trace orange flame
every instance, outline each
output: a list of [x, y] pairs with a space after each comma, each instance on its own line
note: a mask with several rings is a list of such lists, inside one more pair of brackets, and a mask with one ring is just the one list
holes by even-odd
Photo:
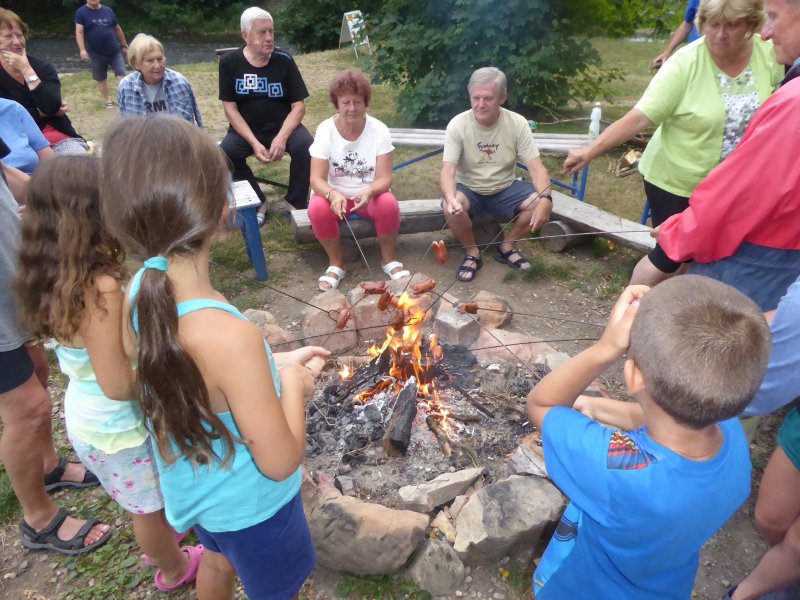
[[418, 393], [426, 399], [426, 404], [431, 414], [439, 419], [443, 429], [448, 430], [448, 411], [443, 407], [438, 394], [432, 368], [443, 359], [444, 355], [436, 334], [430, 334], [427, 339], [428, 343], [428, 352], [423, 355], [423, 343], [425, 339], [422, 327], [425, 313], [419, 306], [419, 300], [404, 292], [397, 301], [397, 312], [403, 316], [401, 325], [392, 325], [388, 327], [385, 339], [381, 345], [374, 345], [366, 351], [372, 357], [379, 356], [388, 350], [392, 359], [388, 377], [379, 382], [376, 386], [354, 397], [354, 402], [364, 403], [377, 393], [384, 391], [398, 393], [410, 376], [414, 376], [418, 383]]

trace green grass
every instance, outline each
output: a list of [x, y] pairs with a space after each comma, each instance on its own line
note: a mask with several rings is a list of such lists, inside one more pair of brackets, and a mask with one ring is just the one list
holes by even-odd
[[3, 522], [16, 516], [20, 507], [9, 480], [4, 467], [0, 464], [0, 522]]
[[345, 574], [336, 588], [336, 596], [353, 600], [371, 600], [375, 599], [390, 600], [430, 600], [431, 596], [428, 592], [419, 589], [414, 582], [394, 578], [390, 575], [370, 576], [357, 576]]

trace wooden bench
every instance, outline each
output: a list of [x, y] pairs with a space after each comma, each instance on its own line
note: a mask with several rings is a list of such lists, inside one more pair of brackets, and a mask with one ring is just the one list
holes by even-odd
[[[566, 222], [576, 232], [608, 232], [601, 236], [620, 244], [644, 252], [649, 252], [655, 245], [654, 239], [649, 236], [649, 229], [636, 222], [620, 217], [556, 191], [552, 192], [554, 204], [551, 219]], [[399, 234], [407, 234], [425, 232], [438, 232], [444, 228], [445, 221], [439, 198], [429, 200], [409, 200], [399, 202], [401, 220]], [[306, 210], [292, 210], [291, 217], [294, 236], [298, 242], [307, 243], [316, 241]], [[374, 223], [366, 219], [356, 219], [348, 221], [358, 239], [376, 237]], [[342, 223], [339, 228], [343, 241], [352, 237], [346, 224]], [[487, 214], [478, 224], [491, 219]]]
[[[390, 128], [390, 134], [394, 145], [404, 147], [436, 148], [423, 154], [393, 166], [394, 171], [401, 169], [421, 161], [443, 153], [445, 138], [445, 130], [431, 129], [412, 129]], [[539, 152], [563, 155], [574, 149], [580, 148], [589, 144], [592, 139], [586, 134], [534, 133], [534, 139]], [[588, 164], [581, 172], [573, 175], [571, 184], [552, 179], [553, 184], [569, 191], [580, 200], [584, 199], [588, 175]], [[524, 165], [517, 163], [520, 168], [527, 169]]]
[[236, 224], [241, 230], [245, 244], [248, 258], [255, 271], [257, 280], [266, 281], [268, 276], [265, 259], [263, 245], [257, 220], [256, 214], [261, 202], [249, 182], [245, 180], [233, 182], [233, 197], [236, 210]]

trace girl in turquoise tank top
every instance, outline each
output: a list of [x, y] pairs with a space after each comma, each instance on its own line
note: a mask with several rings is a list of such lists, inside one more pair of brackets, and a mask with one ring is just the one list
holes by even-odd
[[206, 134], [181, 119], [168, 116], [121, 119], [109, 129], [104, 145], [102, 200], [103, 216], [109, 228], [131, 255], [145, 263], [128, 286], [124, 337], [129, 358], [137, 360], [142, 411], [153, 438], [168, 522], [178, 530], [192, 526], [205, 549], [196, 584], [199, 600], [233, 598], [235, 574], [239, 576], [249, 598], [283, 600], [296, 596], [317, 560], [299, 494], [305, 445], [304, 398], [310, 394], [328, 351], [312, 347], [273, 356], [260, 331], [213, 289], [209, 274], [210, 249], [227, 220], [230, 172], [224, 155]]
[[135, 536], [148, 564], [158, 567], [154, 583], [160, 591], [170, 591], [190, 583], [196, 578], [203, 547], [179, 547], [174, 530], [166, 522], [153, 450], [137, 398], [136, 376], [122, 342], [123, 280], [127, 274], [118, 242], [100, 222], [100, 162], [93, 156], [62, 156], [42, 163], [31, 179], [23, 223], [20, 277], [18, 283], [23, 319], [33, 334], [57, 339], [56, 352], [62, 372], [70, 378], [63, 402], [67, 432], [78, 457], [96, 475], [107, 492], [131, 515]]

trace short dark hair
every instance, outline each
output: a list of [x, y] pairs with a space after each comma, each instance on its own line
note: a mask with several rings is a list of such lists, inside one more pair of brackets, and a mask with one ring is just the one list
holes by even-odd
[[331, 82], [329, 90], [330, 99], [333, 105], [338, 109], [338, 101], [339, 95], [346, 93], [353, 93], [362, 96], [365, 106], [369, 106], [371, 99], [371, 85], [367, 77], [361, 71], [350, 69], [336, 74]]
[[730, 286], [706, 277], [685, 275], [675, 277], [653, 288], [642, 300], [632, 326], [629, 356], [641, 371], [647, 391], [658, 406], [684, 426], [699, 429], [740, 414], [753, 398], [761, 383], [768, 363], [771, 345], [770, 333], [762, 313], [752, 300]]

